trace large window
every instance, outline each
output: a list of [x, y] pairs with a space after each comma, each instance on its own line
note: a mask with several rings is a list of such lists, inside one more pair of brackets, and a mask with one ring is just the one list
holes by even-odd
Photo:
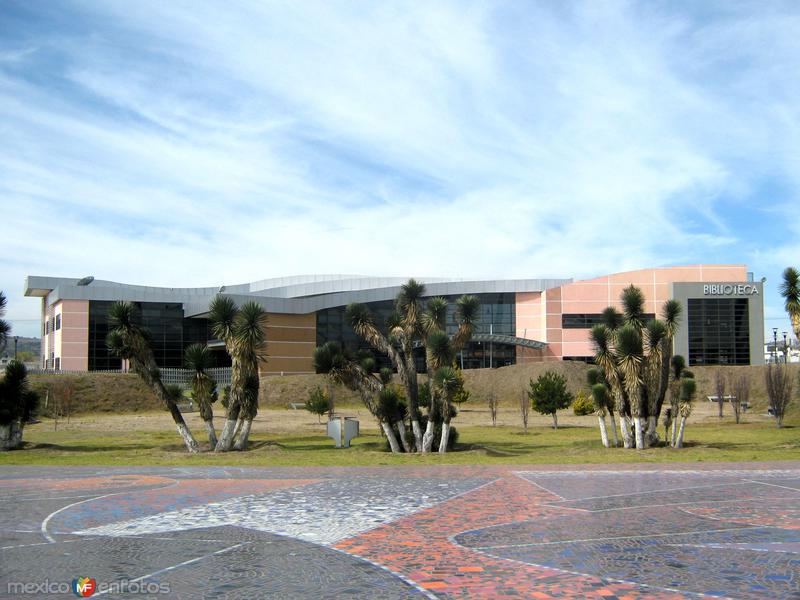
[[[211, 338], [207, 319], [184, 319], [182, 305], [178, 303], [136, 303], [139, 313], [139, 324], [149, 332], [154, 356], [158, 366], [164, 368], [183, 368], [183, 354], [186, 346], [197, 342], [206, 344]], [[119, 369], [122, 361], [110, 353], [106, 344], [109, 328], [107, 315], [112, 302], [100, 301], [91, 301], [89, 309], [89, 370]], [[227, 366], [231, 363], [225, 352], [213, 352], [216, 362], [215, 366]]]
[[[345, 307], [336, 307], [319, 311], [317, 315], [317, 345], [321, 345], [329, 341], [337, 341], [354, 351], [361, 350], [371, 350], [380, 366], [391, 366], [388, 357], [374, 350], [352, 330], [345, 315]], [[515, 294], [510, 293], [477, 294], [481, 304], [478, 323], [475, 328], [475, 333], [490, 333], [515, 336]], [[475, 368], [513, 364], [516, 356], [515, 346], [493, 343], [471, 342], [457, 358], [457, 363], [463, 361], [464, 368]], [[367, 304], [379, 329], [385, 334], [387, 330], [386, 323], [388, 318], [394, 311], [394, 301], [381, 301]], [[446, 331], [451, 335], [457, 331], [456, 302], [458, 296], [449, 296], [446, 320]], [[420, 347], [415, 353], [418, 368], [421, 372], [425, 370], [424, 351]]]
[[716, 298], [714, 299], [688, 299], [689, 365], [750, 365], [750, 350], [748, 298]]
[[[596, 325], [604, 323], [603, 315], [599, 313], [595, 314], [579, 313], [574, 314], [562, 314], [562, 329], [589, 329]], [[646, 323], [655, 318], [655, 314], [644, 314], [644, 322]]]

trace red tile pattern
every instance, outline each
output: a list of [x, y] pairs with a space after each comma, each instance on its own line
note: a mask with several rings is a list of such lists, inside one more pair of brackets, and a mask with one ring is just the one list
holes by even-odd
[[451, 598], [585, 598], [589, 597], [626, 600], [637, 598], [668, 599], [684, 598], [683, 594], [665, 592], [632, 584], [612, 582], [593, 577], [491, 557], [457, 545], [452, 540], [452, 536], [462, 532], [467, 522], [470, 529], [478, 529], [511, 522], [552, 518], [564, 515], [565, 509], [543, 505], [558, 498], [526, 481], [509, 474], [496, 481], [437, 506], [339, 543], [335, 547], [346, 552], [358, 555], [401, 575], [437, 596]]

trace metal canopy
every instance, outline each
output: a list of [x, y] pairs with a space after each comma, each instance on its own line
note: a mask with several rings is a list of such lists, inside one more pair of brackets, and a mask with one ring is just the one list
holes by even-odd
[[477, 333], [472, 336], [470, 341], [477, 342], [488, 342], [513, 345], [536, 349], [542, 349], [546, 347], [547, 343], [535, 340], [507, 335], [495, 334]]

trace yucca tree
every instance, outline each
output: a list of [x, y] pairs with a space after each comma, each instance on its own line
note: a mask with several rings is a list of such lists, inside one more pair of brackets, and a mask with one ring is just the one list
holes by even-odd
[[434, 328], [428, 335], [426, 341], [426, 359], [430, 385], [430, 405], [428, 411], [428, 419], [423, 440], [422, 452], [427, 453], [431, 451], [433, 441], [435, 422], [444, 413], [442, 389], [435, 384], [435, 373], [443, 367], [451, 366], [455, 356], [450, 338], [444, 330]]
[[39, 400], [39, 394], [30, 388], [27, 377], [27, 369], [23, 363], [14, 359], [9, 362], [0, 381], [0, 451], [16, 449], [22, 445], [24, 425], [35, 415], [38, 408]]
[[604, 379], [610, 390], [613, 401], [618, 411], [623, 444], [624, 448], [631, 448], [632, 444], [628, 419], [630, 415], [623, 379], [617, 365], [613, 346], [615, 334], [615, 330], [611, 330], [608, 326], [600, 324], [593, 327], [590, 332], [590, 337], [595, 349], [595, 362], [604, 374]]
[[[656, 319], [651, 319], [647, 324], [644, 330], [645, 350], [645, 357], [643, 367], [643, 390], [646, 415], [644, 438], [643, 442], [645, 446], [655, 445], [659, 440], [657, 431], [658, 419], [660, 412], [659, 398], [662, 386], [662, 374], [664, 343], [667, 337], [667, 326], [663, 321]], [[665, 391], [667, 384], [663, 384]]]
[[[605, 419], [609, 402], [609, 396], [608, 389], [604, 383], [595, 383], [591, 388], [591, 393], [595, 408], [595, 412], [597, 416], [601, 435], [601, 441], [604, 447], [608, 448], [610, 446]], [[611, 421], [613, 425], [614, 420], [612, 415]]]
[[691, 414], [692, 410], [692, 404], [696, 391], [696, 383], [693, 378], [683, 378], [680, 383], [680, 403], [679, 408], [680, 424], [675, 445], [676, 448], [682, 448], [686, 421]]
[[238, 437], [234, 445], [235, 450], [246, 450], [253, 420], [258, 413], [259, 375], [259, 362], [265, 354], [266, 339], [265, 332], [267, 321], [267, 316], [263, 308], [256, 301], [250, 301], [243, 304], [239, 310], [234, 321], [233, 332], [233, 351], [239, 358], [239, 365], [243, 373], [244, 387], [241, 397], [241, 411], [240, 416], [241, 426]]
[[460, 352], [471, 339], [480, 316], [480, 302], [476, 296], [472, 295], [463, 295], [456, 300], [456, 319], [458, 323], [458, 328], [453, 337], [452, 344], [454, 353]]
[[439, 449], [440, 454], [446, 453], [449, 441], [450, 429], [450, 423], [453, 411], [452, 404], [452, 400], [454, 395], [462, 385], [462, 383], [455, 368], [449, 365], [438, 368], [434, 377], [433, 384], [439, 391], [441, 399], [441, 414], [442, 422]]
[[671, 447], [675, 446], [677, 435], [677, 428], [679, 420], [679, 406], [680, 400], [681, 380], [686, 372], [686, 364], [683, 355], [674, 355], [670, 361], [670, 376], [669, 391], [670, 397], [671, 431], [669, 443]]
[[8, 337], [11, 331], [11, 325], [3, 318], [5, 315], [7, 304], [7, 300], [3, 292], [0, 290], [0, 351], [5, 349]]
[[409, 413], [415, 440], [420, 429], [416, 407], [418, 392], [415, 366], [413, 364], [413, 356], [408, 360], [413, 347], [413, 328], [406, 329], [402, 324], [403, 317], [399, 312], [389, 324], [390, 329], [398, 343], [397, 347], [388, 336], [384, 335], [375, 323], [373, 315], [365, 305], [358, 303], [351, 303], [346, 310], [346, 316], [355, 333], [377, 350], [386, 354], [389, 358], [407, 392], [408, 397], [412, 398]]
[[170, 412], [178, 431], [190, 453], [198, 452], [198, 445], [191, 433], [176, 403], [165, 388], [151, 348], [149, 332], [138, 324], [138, 310], [132, 302], [118, 301], [111, 305], [108, 315], [109, 325], [111, 329], [106, 342], [113, 354], [128, 361], [132, 369], [154, 392]]
[[212, 335], [224, 343], [227, 351], [231, 358], [232, 368], [232, 380], [228, 396], [228, 403], [226, 411], [226, 419], [219, 438], [215, 447], [215, 451], [226, 451], [231, 448], [236, 427], [241, 411], [242, 397], [245, 387], [245, 377], [240, 364], [240, 359], [233, 351], [233, 338], [234, 324], [238, 309], [235, 303], [230, 297], [218, 295], [209, 304], [209, 319], [211, 326]]
[[[613, 395], [610, 388], [605, 379], [602, 370], [592, 367], [587, 372], [587, 382], [589, 386], [598, 416], [603, 418], [603, 425], [605, 420], [605, 414], [609, 415], [613, 438], [613, 446], [617, 447], [619, 442], [614, 410], [615, 408]], [[595, 392], [594, 387], [599, 384], [605, 389], [603, 393]]]
[[[232, 378], [225, 424], [215, 447], [215, 451], [228, 451], [233, 447], [238, 450], [246, 449], [253, 420], [257, 413], [258, 406], [259, 376], [258, 364], [264, 354], [266, 339], [264, 330], [268, 316], [257, 302], [251, 301], [244, 304], [239, 309], [231, 298], [219, 294], [211, 301], [209, 313], [213, 334], [224, 342], [232, 363]], [[238, 430], [238, 436], [234, 446], [234, 438]]]
[[341, 384], [359, 393], [363, 403], [368, 410], [379, 422], [394, 454], [401, 451], [390, 419], [398, 413], [382, 402], [389, 402], [392, 398], [380, 396], [385, 388], [381, 380], [373, 375], [370, 368], [365, 369], [364, 361], [360, 362], [353, 358], [339, 343], [331, 341], [315, 349], [313, 359], [314, 368], [317, 373], [326, 374], [333, 382]]
[[190, 386], [193, 399], [198, 404], [200, 415], [204, 422], [211, 449], [216, 448], [217, 438], [213, 421], [213, 403], [217, 400], [216, 381], [208, 372], [214, 362], [209, 348], [205, 344], [196, 343], [187, 347], [184, 353], [184, 364], [191, 372]]
[[662, 304], [661, 319], [665, 328], [664, 336], [661, 342], [661, 361], [659, 377], [659, 386], [655, 397], [655, 401], [652, 405], [648, 419], [647, 440], [652, 445], [658, 441], [657, 429], [658, 421], [669, 386], [670, 378], [671, 361], [673, 354], [673, 341], [679, 327], [682, 313], [682, 306], [677, 300], [671, 299]]
[[641, 335], [635, 324], [627, 323], [616, 332], [614, 354], [616, 363], [623, 380], [625, 389], [629, 402], [634, 425], [635, 437], [635, 444], [637, 449], [642, 449], [644, 441], [642, 421], [643, 413], [646, 409], [643, 394], [643, 382], [644, 359], [643, 344]]
[[800, 341], [800, 272], [796, 269], [792, 267], [787, 267], [783, 272], [782, 276], [783, 280], [779, 288], [779, 291], [785, 301], [785, 309], [790, 318], [793, 331], [796, 339]]

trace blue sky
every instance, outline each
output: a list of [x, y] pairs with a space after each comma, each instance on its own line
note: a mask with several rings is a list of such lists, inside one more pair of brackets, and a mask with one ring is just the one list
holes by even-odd
[[795, 2], [468, 2], [151, 2], [145, 1], [5, 2], [0, 5], [0, 198], [5, 256], [0, 263], [0, 287], [9, 298], [8, 316], [19, 335], [38, 332], [38, 301], [21, 296], [25, 275], [84, 276], [153, 285], [186, 286], [229, 284], [282, 275], [317, 272], [505, 278], [547, 275], [581, 278], [642, 267], [696, 263], [745, 263], [766, 282], [766, 326], [791, 331], [775, 288], [785, 265], [800, 266], [800, 35], [800, 6]]

